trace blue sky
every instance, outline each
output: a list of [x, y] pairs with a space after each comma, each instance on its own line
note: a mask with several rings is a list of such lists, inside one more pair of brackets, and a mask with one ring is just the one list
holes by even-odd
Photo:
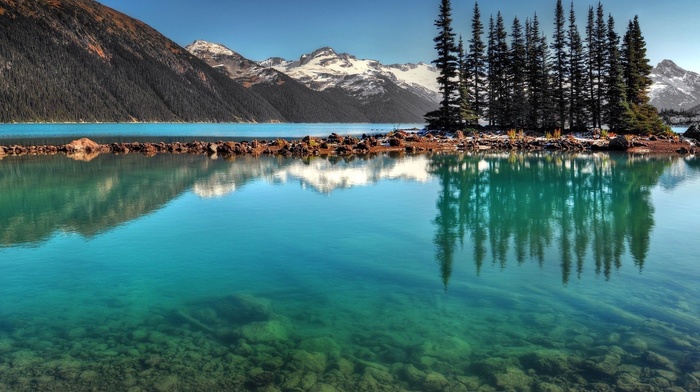
[[[330, 46], [339, 52], [346, 52], [361, 58], [378, 60], [385, 64], [433, 61], [435, 55], [432, 39], [436, 32], [433, 23], [437, 16], [439, 0], [188, 0], [99, 0], [104, 4], [143, 21], [183, 46], [199, 39], [220, 43], [252, 60], [261, 60], [274, 56], [293, 59], [324, 46]], [[700, 42], [696, 33], [700, 12], [700, 0], [609, 0], [603, 2], [606, 13], [612, 13], [616, 20], [618, 33], [623, 34], [628, 21], [637, 14], [647, 43], [648, 57], [653, 65], [664, 59], [671, 59], [685, 69], [700, 72]], [[557, 0], [480, 0], [483, 25], [488, 25], [488, 18], [500, 10], [509, 27], [515, 15], [523, 21], [537, 12], [541, 25], [549, 34], [553, 21], [553, 10]], [[452, 0], [454, 31], [468, 37], [474, 0]], [[574, 4], [580, 32], [584, 32], [588, 7], [597, 5], [597, 0], [575, 0]], [[564, 0], [568, 15], [570, 1]]]

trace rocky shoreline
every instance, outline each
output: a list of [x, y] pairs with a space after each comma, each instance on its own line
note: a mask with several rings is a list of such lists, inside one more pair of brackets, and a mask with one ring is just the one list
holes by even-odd
[[424, 153], [443, 152], [485, 152], [538, 151], [547, 150], [573, 152], [604, 151], [626, 151], [632, 153], [665, 153], [696, 154], [700, 149], [693, 140], [681, 137], [647, 136], [619, 136], [603, 139], [596, 139], [586, 135], [570, 135], [554, 138], [521, 134], [516, 136], [493, 133], [483, 133], [467, 136], [460, 132], [450, 135], [423, 133], [400, 130], [381, 135], [343, 136], [334, 133], [325, 138], [307, 136], [300, 140], [291, 141], [284, 139], [243, 141], [189, 142], [126, 142], [106, 144], [99, 144], [87, 138], [83, 138], [64, 145], [18, 145], [0, 146], [0, 156], [51, 155], [62, 153], [74, 158], [88, 160], [102, 153], [122, 154], [137, 153], [152, 155], [168, 153], [175, 154], [195, 154], [228, 157], [248, 155], [272, 155], [288, 157], [303, 157], [336, 155], [340, 156], [372, 154], [386, 152]]

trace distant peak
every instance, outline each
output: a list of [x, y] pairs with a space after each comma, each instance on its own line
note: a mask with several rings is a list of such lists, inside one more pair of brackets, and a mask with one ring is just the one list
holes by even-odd
[[222, 55], [233, 56], [237, 54], [225, 46], [221, 44], [213, 43], [207, 41], [201, 40], [197, 40], [190, 44], [185, 49], [192, 53], [199, 52], [207, 52], [213, 55]]

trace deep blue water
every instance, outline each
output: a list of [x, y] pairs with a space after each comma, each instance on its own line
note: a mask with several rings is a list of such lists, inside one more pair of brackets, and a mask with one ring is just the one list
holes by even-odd
[[694, 207], [700, 188], [700, 161], [694, 158], [614, 155], [505, 154], [295, 159], [245, 157], [229, 161], [189, 155], [102, 155], [87, 163], [63, 157], [4, 157], [0, 168], [0, 390], [450, 390], [648, 390], [693, 389], [700, 371], [700, 248], [695, 240], [700, 212]]

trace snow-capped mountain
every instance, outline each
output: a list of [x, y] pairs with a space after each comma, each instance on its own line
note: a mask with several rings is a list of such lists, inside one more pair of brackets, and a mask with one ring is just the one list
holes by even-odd
[[261, 62], [252, 61], [222, 45], [199, 40], [185, 48], [191, 53], [263, 97], [282, 113], [287, 121], [298, 122], [385, 122], [418, 123], [423, 122], [423, 114], [438, 107], [437, 72], [435, 68], [424, 64], [413, 64], [385, 66], [374, 60], [360, 60], [348, 54], [337, 54], [332, 48], [322, 48], [295, 61], [290, 61], [280, 58], [271, 58]]
[[683, 69], [670, 60], [663, 60], [652, 70], [651, 77], [653, 84], [650, 90], [650, 103], [659, 109], [672, 109], [676, 110], [685, 109], [689, 109], [700, 104], [700, 74]]
[[439, 100], [437, 80], [438, 73], [435, 67], [423, 63], [396, 65], [384, 65], [374, 60], [359, 59], [346, 53], [337, 54], [331, 47], [324, 47], [309, 54], [305, 54], [295, 61], [290, 61], [277, 57], [271, 58], [261, 62], [263, 66], [273, 68], [290, 76], [308, 87], [317, 91], [323, 91], [330, 88], [340, 88], [355, 97], [368, 97], [386, 93], [385, 85], [387, 80], [412, 93], [437, 104]]
[[198, 40], [186, 47], [188, 51], [208, 63], [213, 67], [222, 71], [230, 77], [247, 87], [260, 83], [276, 83], [281, 77], [279, 72], [271, 68], [262, 66], [256, 62], [248, 59], [222, 45], [201, 40]]

